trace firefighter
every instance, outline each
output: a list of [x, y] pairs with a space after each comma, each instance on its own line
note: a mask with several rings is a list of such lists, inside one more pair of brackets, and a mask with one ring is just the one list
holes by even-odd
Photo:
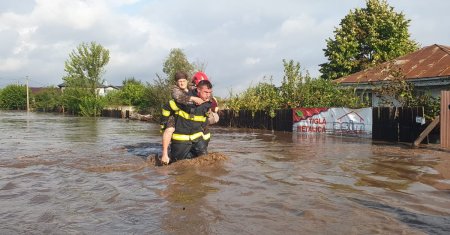
[[190, 104], [181, 104], [171, 100], [163, 109], [163, 116], [167, 116], [174, 113], [175, 119], [175, 130], [172, 136], [170, 155], [171, 155], [171, 162], [174, 162], [178, 160], [193, 158], [202, 155], [207, 154], [207, 147], [210, 136], [210, 132], [204, 134], [204, 130], [208, 122], [208, 115], [210, 111], [212, 103], [210, 100], [211, 99], [212, 85], [208, 80], [202, 80], [198, 82], [196, 90], [197, 96], [206, 101], [200, 105]]

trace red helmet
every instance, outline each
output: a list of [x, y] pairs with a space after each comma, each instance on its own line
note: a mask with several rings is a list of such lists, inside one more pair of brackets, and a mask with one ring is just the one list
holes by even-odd
[[192, 79], [192, 81], [195, 85], [196, 87], [198, 83], [203, 80], [208, 80], [208, 78], [206, 74], [202, 72], [198, 72], [196, 73], [195, 73]]

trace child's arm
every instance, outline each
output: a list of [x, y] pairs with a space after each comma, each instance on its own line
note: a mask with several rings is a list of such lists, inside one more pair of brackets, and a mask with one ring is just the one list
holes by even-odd
[[198, 105], [202, 104], [204, 102], [201, 98], [194, 96], [190, 96], [188, 91], [181, 90], [179, 87], [175, 86], [172, 89], [172, 98], [177, 102], [183, 104], [188, 104], [193, 102]]
[[171, 95], [174, 100], [178, 103], [185, 104], [189, 104], [187, 103], [191, 102], [191, 96], [189, 96], [188, 92], [185, 91], [176, 86], [173, 86]]

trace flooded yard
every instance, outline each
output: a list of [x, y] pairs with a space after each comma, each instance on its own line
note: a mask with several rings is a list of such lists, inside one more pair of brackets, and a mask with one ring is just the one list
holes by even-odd
[[213, 128], [209, 150], [212, 154], [192, 161], [188, 160], [161, 167], [155, 165], [151, 157], [160, 152], [161, 135], [158, 124], [109, 118], [86, 118], [47, 114], [0, 111], [0, 234], [450, 234], [450, 153], [426, 149], [414, 149], [404, 146], [374, 142], [369, 139], [345, 138], [326, 136], [309, 136], [258, 130]]

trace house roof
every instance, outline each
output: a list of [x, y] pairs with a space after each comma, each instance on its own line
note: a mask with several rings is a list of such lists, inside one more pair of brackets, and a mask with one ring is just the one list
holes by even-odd
[[401, 70], [406, 80], [413, 79], [435, 78], [450, 77], [450, 47], [448, 46], [433, 44], [433, 45], [422, 48], [416, 51], [388, 62], [383, 63], [379, 65], [335, 80], [338, 83], [365, 83], [389, 80], [393, 77], [389, 75], [387, 68], [394, 66]]
[[[106, 88], [111, 87], [115, 89], [119, 89], [119, 87], [117, 86], [110, 85], [106, 85], [98, 83], [97, 86], [97, 88]], [[64, 82], [56, 86], [60, 87], [58, 88], [67, 87], [66, 83]]]
[[52, 89], [59, 90], [59, 89], [52, 87], [29, 87], [30, 90], [32, 94], [36, 94], [40, 93], [44, 91], [50, 90]]
[[44, 91], [48, 88], [42, 87], [29, 87], [29, 88], [31, 92], [31, 93], [36, 94]]

